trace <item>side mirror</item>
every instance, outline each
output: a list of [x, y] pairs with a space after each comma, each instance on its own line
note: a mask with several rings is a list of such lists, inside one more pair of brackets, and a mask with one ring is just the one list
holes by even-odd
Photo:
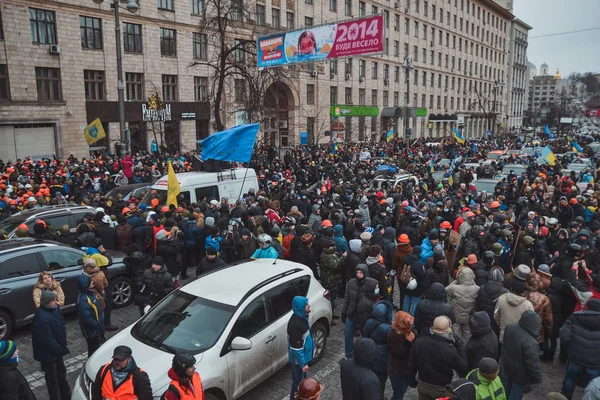
[[252, 342], [246, 338], [240, 337], [239, 336], [234, 338], [231, 344], [231, 345], [232, 350], [248, 350], [252, 348]]
[[77, 262], [78, 265], [84, 265], [84, 263], [83, 259], [78, 259]]

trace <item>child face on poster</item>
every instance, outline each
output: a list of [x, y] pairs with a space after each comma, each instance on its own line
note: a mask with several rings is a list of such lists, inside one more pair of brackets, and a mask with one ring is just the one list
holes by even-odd
[[309, 31], [304, 31], [301, 35], [299, 39], [299, 48], [300, 54], [313, 54], [316, 50], [316, 42], [313, 33]]

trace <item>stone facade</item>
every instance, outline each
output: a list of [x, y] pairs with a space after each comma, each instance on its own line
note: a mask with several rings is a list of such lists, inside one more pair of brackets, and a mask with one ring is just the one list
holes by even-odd
[[[354, 0], [300, 0], [283, 2], [279, 0], [257, 0], [265, 8], [265, 32], [273, 32], [274, 10], [279, 10], [281, 29], [287, 29], [287, 12], [293, 13], [294, 28], [382, 13], [386, 16], [387, 51], [383, 54], [316, 64], [316, 76], [307, 64], [288, 68], [292, 78], [287, 90], [289, 105], [287, 127], [280, 126], [277, 115], [261, 128], [267, 142], [278, 145], [285, 144], [280, 136], [283, 128], [288, 131], [287, 144], [298, 144], [301, 131], [311, 130], [307, 123], [312, 122], [313, 137], [323, 140], [323, 133], [330, 129], [329, 107], [332, 103], [376, 105], [381, 108], [408, 105], [428, 108], [428, 114], [456, 115], [464, 117], [463, 134], [468, 137], [482, 136], [487, 129], [492, 109], [496, 109], [496, 124], [506, 123], [508, 48], [512, 14], [491, 0], [398, 0], [365, 2]], [[104, 71], [105, 101], [117, 102], [117, 83], [114, 16], [108, 0], [98, 6], [91, 0], [61, 0], [55, 1], [5, 0], [0, 5], [3, 33], [0, 43], [0, 65], [6, 65], [9, 77], [10, 101], [0, 103], [0, 125], [46, 122], [55, 124], [57, 152], [61, 156], [85, 156], [89, 149], [81, 134], [87, 123], [84, 70]], [[190, 66], [193, 60], [193, 33], [198, 31], [200, 16], [192, 15], [191, 0], [172, 0], [174, 11], [158, 10], [156, 1], [140, 1], [140, 9], [135, 15], [123, 9], [120, 13], [121, 21], [142, 25], [143, 52], [139, 54], [123, 53], [123, 72], [144, 73], [144, 94], [147, 98], [156, 88], [161, 94], [163, 74], [177, 75], [177, 101], [195, 102], [194, 77], [210, 77], [211, 72], [204, 66]], [[60, 54], [49, 54], [49, 44], [33, 44], [29, 18], [29, 7], [53, 11]], [[37, 98], [35, 66], [60, 68], [62, 100], [50, 103], [39, 102]], [[346, 140], [364, 140], [377, 137], [394, 122], [377, 117], [372, 119], [346, 118]], [[82, 49], [79, 16], [100, 18], [102, 28], [102, 48], [96, 50]], [[417, 117], [408, 122], [414, 137], [429, 136], [448, 136], [455, 124], [437, 121], [431, 130], [427, 128], [428, 117]], [[161, 56], [160, 28], [177, 30], [177, 55], [172, 57]], [[197, 131], [195, 121], [179, 122], [181, 148], [186, 151], [196, 147]], [[236, 123], [233, 82], [227, 88], [222, 112], [228, 127]], [[119, 137], [118, 118], [107, 122], [112, 150]], [[405, 55], [413, 59], [410, 74], [410, 98], [406, 99], [407, 84], [403, 70]], [[498, 82], [495, 108], [493, 104], [494, 82]], [[153, 137], [148, 132], [145, 144], [148, 148]]]
[[511, 21], [510, 38], [510, 47], [508, 67], [508, 81], [506, 118], [506, 129], [510, 131], [514, 131], [520, 128], [523, 124], [523, 113], [527, 105], [529, 76], [528, 75], [528, 63], [527, 59], [528, 33], [531, 27], [518, 19]]

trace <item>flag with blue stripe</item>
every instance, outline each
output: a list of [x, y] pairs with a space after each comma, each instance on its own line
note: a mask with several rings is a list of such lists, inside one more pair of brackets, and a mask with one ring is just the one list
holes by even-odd
[[573, 151], [579, 154], [580, 154], [584, 151], [583, 150], [580, 145], [576, 142], [572, 142], [572, 147]]
[[544, 133], [549, 137], [547, 138], [552, 139], [553, 137], [553, 135], [547, 123], [545, 126]]
[[453, 135], [455, 140], [460, 144], [464, 144], [465, 142], [465, 140], [460, 132], [455, 128], [453, 130]]
[[386, 141], [389, 142], [392, 140], [393, 140], [395, 134], [393, 126], [386, 134]]

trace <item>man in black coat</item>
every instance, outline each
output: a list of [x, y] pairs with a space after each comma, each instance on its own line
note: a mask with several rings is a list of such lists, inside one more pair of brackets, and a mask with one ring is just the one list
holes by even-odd
[[481, 287], [476, 300], [476, 311], [484, 311], [489, 315], [491, 326], [496, 335], [499, 335], [500, 329], [494, 318], [494, 312], [496, 305], [496, 301], [503, 293], [508, 293], [508, 289], [503, 285], [504, 277], [502, 269], [496, 266], [490, 273], [490, 280]]
[[70, 353], [67, 347], [67, 335], [66, 328], [60, 308], [57, 304], [57, 296], [55, 292], [49, 291], [43, 291], [41, 297], [41, 305], [34, 315], [32, 326], [32, 338], [33, 358], [41, 363], [41, 368], [45, 375], [45, 380], [50, 400], [67, 400], [71, 398], [71, 390], [68, 382], [66, 378], [66, 368], [62, 357]]
[[218, 255], [216, 249], [213, 247], [209, 247], [211, 248], [206, 249], [206, 256], [200, 261], [199, 265], [196, 270], [196, 277], [202, 274], [210, 271], [214, 269], [220, 268], [226, 265], [225, 261], [221, 259]]
[[36, 398], [29, 386], [28, 382], [18, 368], [19, 358], [19, 354], [16, 343], [10, 340], [8, 341], [0, 341], [0, 391], [2, 400], [35, 400]]
[[541, 322], [541, 318], [534, 310], [527, 310], [523, 314], [518, 322], [509, 324], [506, 326], [503, 339], [503, 371], [505, 378], [504, 386], [508, 398], [522, 398], [525, 386], [543, 381], [540, 366], [538, 337], [539, 337]]
[[117, 234], [115, 228], [110, 226], [111, 221], [111, 217], [107, 215], [103, 215], [98, 223], [95, 233], [97, 237], [101, 239], [103, 247], [108, 250], [117, 250]]
[[141, 370], [137, 365], [133, 357], [131, 348], [121, 345], [114, 348], [112, 361], [104, 365], [99, 369], [91, 389], [91, 400], [102, 400], [108, 398], [116, 391], [113, 387], [115, 379], [121, 380], [121, 384], [117, 389], [122, 391], [121, 398], [135, 398], [139, 400], [152, 400], [152, 389], [150, 380], [146, 372]]
[[439, 316], [434, 321], [430, 335], [419, 337], [413, 344], [410, 354], [408, 384], [414, 387], [417, 383], [416, 376], [418, 372], [418, 388], [419, 398], [435, 399], [446, 395], [446, 386], [452, 381], [455, 371], [463, 378], [468, 372], [467, 363], [461, 350], [452, 333], [450, 318], [443, 316]]
[[453, 324], [455, 321], [455, 314], [452, 308], [446, 303], [446, 295], [444, 286], [441, 283], [435, 282], [430, 287], [426, 293], [426, 298], [420, 301], [417, 305], [415, 312], [415, 329], [419, 335], [426, 336], [430, 334], [430, 329], [433, 325], [434, 320], [440, 315], [447, 316]]
[[374, 365], [376, 347], [373, 339], [362, 338], [357, 340], [354, 346], [354, 358], [342, 361], [340, 370], [341, 376], [342, 398], [345, 400], [381, 400], [380, 383], [378, 377], [372, 369]]
[[587, 308], [586, 310], [573, 313], [564, 324], [560, 330], [561, 346], [564, 345], [568, 347], [568, 363], [561, 393], [570, 400], [575, 389], [577, 378], [583, 374], [587, 376], [590, 380], [599, 376], [598, 371], [600, 371], [600, 299], [592, 298], [586, 304]]
[[479, 311], [474, 313], [469, 322], [472, 336], [466, 346], [466, 354], [468, 369], [471, 370], [478, 368], [479, 362], [482, 358], [491, 358], [497, 361], [498, 357], [498, 338], [492, 329], [489, 315], [483, 311]]

